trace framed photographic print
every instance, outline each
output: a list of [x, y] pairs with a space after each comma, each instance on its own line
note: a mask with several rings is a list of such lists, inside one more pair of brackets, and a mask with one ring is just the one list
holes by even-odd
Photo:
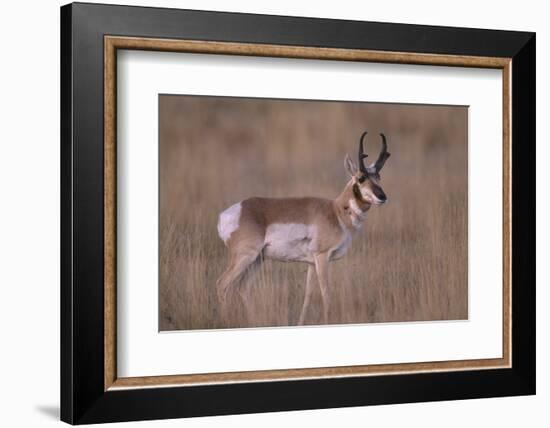
[[533, 33], [75, 3], [61, 8], [61, 190], [62, 194], [61, 371], [61, 418], [75, 424], [535, 394], [535, 37]]

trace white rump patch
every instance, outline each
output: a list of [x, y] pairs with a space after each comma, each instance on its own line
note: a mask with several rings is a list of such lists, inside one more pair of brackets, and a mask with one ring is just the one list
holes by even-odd
[[313, 262], [312, 249], [313, 242], [316, 236], [316, 226], [297, 223], [282, 224], [276, 223], [268, 226], [266, 232], [264, 254], [269, 258], [285, 261], [304, 261]]
[[220, 238], [226, 243], [230, 238], [232, 234], [239, 226], [240, 217], [241, 213], [241, 204], [240, 202], [233, 205], [222, 212], [219, 216], [217, 227]]

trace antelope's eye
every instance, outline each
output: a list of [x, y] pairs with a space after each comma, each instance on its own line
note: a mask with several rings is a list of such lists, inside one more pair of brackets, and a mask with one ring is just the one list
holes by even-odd
[[367, 177], [365, 175], [361, 175], [363, 176], [359, 177], [358, 181], [360, 182], [358, 183], [363, 183], [366, 179]]

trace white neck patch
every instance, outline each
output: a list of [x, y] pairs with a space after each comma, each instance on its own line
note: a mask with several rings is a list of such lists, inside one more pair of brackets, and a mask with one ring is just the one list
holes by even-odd
[[352, 223], [353, 226], [357, 229], [361, 227], [363, 222], [366, 218], [367, 216], [367, 212], [362, 211], [359, 207], [355, 199], [350, 199], [349, 201], [350, 211], [350, 216]]

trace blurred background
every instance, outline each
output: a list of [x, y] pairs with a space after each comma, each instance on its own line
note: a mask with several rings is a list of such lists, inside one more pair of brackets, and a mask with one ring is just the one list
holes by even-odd
[[[348, 152], [356, 161], [359, 136], [366, 128], [369, 132], [365, 147], [371, 163], [380, 151], [379, 132], [387, 134], [390, 157], [383, 170], [381, 184], [390, 201], [384, 206], [371, 208], [364, 226], [355, 236], [351, 247], [343, 259], [331, 263], [332, 304], [329, 324], [464, 319], [468, 317], [467, 272], [467, 116], [467, 107], [312, 101], [160, 95], [160, 247], [159, 330], [199, 329], [296, 325], [304, 296], [307, 265], [266, 260], [257, 277], [245, 285], [250, 288], [251, 306], [245, 309], [237, 297], [230, 301], [231, 311], [221, 314], [214, 284], [227, 265], [227, 250], [217, 234], [216, 224], [219, 213], [230, 205], [252, 196], [313, 196], [335, 198], [348, 181], [343, 159]], [[322, 324], [322, 301], [317, 287], [305, 324]]]

